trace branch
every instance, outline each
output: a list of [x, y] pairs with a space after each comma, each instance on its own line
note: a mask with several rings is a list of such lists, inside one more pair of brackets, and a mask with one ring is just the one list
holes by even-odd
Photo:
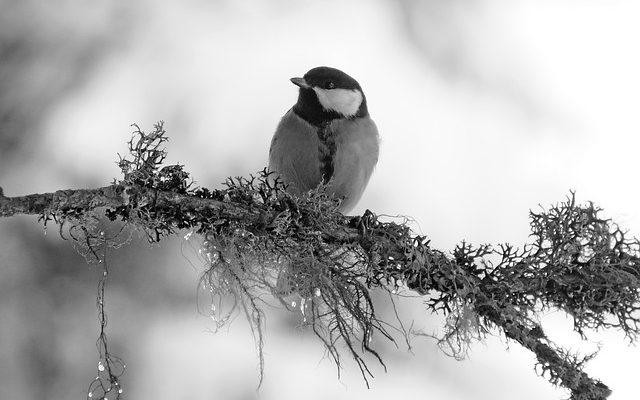
[[[475, 247], [463, 242], [450, 253], [430, 248], [428, 238], [413, 234], [406, 225], [380, 221], [371, 211], [357, 217], [346, 217], [337, 212], [339, 201], [327, 196], [323, 186], [300, 197], [289, 196], [283, 184], [265, 170], [255, 177], [228, 179], [222, 189], [194, 188], [182, 166], [160, 166], [166, 155], [159, 145], [167, 139], [160, 123], [150, 135], [138, 130], [129, 145], [131, 159], [119, 159], [124, 178], [110, 186], [96, 189], [69, 190], [11, 198], [0, 195], [0, 217], [31, 214], [62, 223], [82, 224], [83, 217], [103, 211], [109, 220], [119, 219], [147, 231], [149, 241], [157, 241], [182, 229], [191, 229], [204, 237], [201, 251], [208, 266], [201, 282], [213, 299], [234, 298], [230, 313], [240, 306], [249, 319], [262, 360], [262, 353], [265, 293], [287, 308], [300, 313], [340, 368], [341, 360], [337, 342], [342, 341], [362, 372], [365, 382], [371, 374], [362, 355], [369, 354], [382, 363], [382, 359], [370, 345], [372, 336], [379, 335], [393, 341], [388, 322], [378, 320], [372, 291], [383, 290], [393, 296], [400, 287], [422, 295], [429, 310], [447, 315], [447, 327], [438, 344], [459, 359], [474, 339], [481, 339], [494, 329], [536, 354], [539, 373], [553, 383], [569, 389], [572, 399], [604, 399], [611, 393], [607, 386], [583, 372], [583, 366], [593, 355], [580, 358], [553, 344], [537, 321], [542, 309], [559, 308], [573, 317], [575, 330], [586, 337], [586, 329], [612, 328], [622, 330], [632, 343], [640, 332], [640, 242], [628, 238], [613, 221], [599, 217], [600, 209], [591, 204], [577, 205], [573, 192], [567, 201], [538, 213], [530, 212], [532, 243], [519, 250], [509, 245]], [[221, 323], [229, 318], [216, 316]]]
[[[4, 197], [0, 187], [0, 217], [9, 217], [20, 214], [29, 215], [66, 215], [72, 213], [88, 212], [101, 208], [115, 209], [122, 207], [136, 208], [151, 205], [160, 212], [180, 208], [183, 212], [197, 214], [205, 218], [256, 221], [259, 215], [253, 210], [238, 204], [177, 193], [170, 191], [161, 191], [151, 188], [136, 186], [128, 186], [121, 184], [115, 184], [94, 189], [75, 189], [59, 190], [52, 193], [36, 194], [14, 197]], [[134, 206], [132, 198], [137, 202]]]

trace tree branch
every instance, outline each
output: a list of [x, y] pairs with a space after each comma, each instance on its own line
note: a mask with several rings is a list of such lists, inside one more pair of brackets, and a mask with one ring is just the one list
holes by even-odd
[[256, 177], [228, 179], [221, 191], [190, 187], [189, 176], [180, 166], [159, 167], [166, 154], [158, 147], [165, 139], [161, 123], [151, 135], [137, 130], [137, 139], [130, 142], [132, 160], [120, 159], [124, 180], [98, 189], [67, 190], [17, 197], [4, 197], [0, 188], [0, 217], [22, 214], [39, 215], [45, 222], [51, 218], [59, 222], [82, 223], [82, 216], [103, 211], [110, 220], [119, 219], [144, 229], [152, 242], [183, 229], [193, 229], [204, 237], [202, 252], [209, 267], [201, 281], [213, 294], [222, 297], [231, 295], [246, 313], [261, 352], [264, 293], [269, 293], [286, 307], [301, 313], [340, 368], [340, 358], [336, 343], [341, 339], [367, 379], [371, 374], [361, 355], [368, 352], [383, 361], [369, 343], [373, 334], [394, 340], [386, 327], [390, 325], [378, 319], [371, 290], [383, 290], [393, 294], [402, 287], [422, 295], [429, 310], [447, 315], [447, 329], [439, 344], [461, 357], [472, 339], [480, 339], [495, 328], [536, 355], [540, 373], [552, 383], [569, 389], [573, 400], [604, 399], [611, 393], [608, 387], [585, 373], [582, 368], [592, 355], [580, 359], [552, 343], [537, 321], [540, 311], [551, 308], [562, 309], [574, 318], [574, 329], [585, 337], [585, 328], [614, 328], [622, 330], [632, 342], [640, 332], [640, 242], [627, 238], [614, 222], [599, 217], [600, 209], [591, 204], [577, 205], [573, 193], [565, 202], [538, 213], [530, 213], [533, 242], [520, 250], [506, 244], [493, 248], [487, 245], [475, 247], [463, 242], [450, 254], [431, 248], [426, 237], [413, 234], [406, 225], [381, 221], [370, 211], [359, 217], [346, 217], [337, 212], [338, 202], [326, 195], [323, 186], [301, 197], [289, 196], [284, 187], [265, 170]]
[[86, 212], [102, 208], [132, 207], [131, 199], [135, 197], [138, 207], [152, 204], [159, 210], [170, 209], [178, 207], [186, 212], [197, 213], [209, 218], [232, 219], [241, 219], [247, 221], [257, 220], [258, 215], [252, 210], [233, 203], [181, 194], [169, 191], [161, 191], [150, 188], [117, 184], [94, 189], [73, 189], [61, 190], [51, 193], [35, 194], [13, 197], [5, 197], [0, 190], [0, 217], [8, 217], [20, 214], [30, 215], [63, 214], [76, 210]]

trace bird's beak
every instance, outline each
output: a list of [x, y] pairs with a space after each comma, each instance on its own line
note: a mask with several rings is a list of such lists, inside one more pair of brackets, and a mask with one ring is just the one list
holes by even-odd
[[298, 77], [293, 77], [295, 78], [291, 78], [290, 81], [301, 88], [310, 88], [310, 86], [306, 81], [304, 78]]

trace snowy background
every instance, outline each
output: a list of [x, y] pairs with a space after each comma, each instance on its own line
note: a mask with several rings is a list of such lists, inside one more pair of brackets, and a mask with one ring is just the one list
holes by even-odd
[[[413, 216], [418, 231], [429, 236], [435, 248], [450, 249], [463, 239], [473, 243], [527, 242], [528, 210], [563, 201], [573, 188], [581, 201], [592, 200], [623, 227], [640, 236], [639, 146], [640, 142], [640, 5], [637, 1], [479, 0], [244, 1], [216, 0], [111, 2], [0, 0], [0, 184], [7, 196], [104, 185], [119, 177], [117, 153], [124, 154], [133, 122], [148, 130], [162, 119], [170, 137], [168, 163], [182, 163], [201, 186], [216, 187], [228, 176], [247, 175], [265, 167], [270, 138], [282, 114], [296, 102], [296, 88], [287, 80], [321, 64], [340, 68], [361, 82], [382, 137], [381, 159], [356, 213], [369, 209], [381, 214]], [[180, 236], [151, 248], [140, 238], [111, 256], [112, 273], [107, 292], [108, 332], [112, 351], [125, 359], [128, 368], [123, 381], [127, 399], [256, 399], [257, 360], [249, 329], [241, 317], [226, 330], [211, 334], [212, 322], [196, 311], [196, 286], [201, 269], [192, 246]], [[99, 270], [88, 265], [51, 226], [46, 236], [34, 216], [0, 220], [0, 399], [83, 398], [98, 365], [95, 346], [98, 330], [95, 294]], [[415, 339], [412, 354], [405, 347], [379, 343], [389, 373], [371, 361], [375, 378], [367, 390], [354, 364], [347, 361], [340, 380], [318, 341], [282, 311], [272, 310], [267, 320], [265, 381], [259, 395], [261, 399], [380, 399], [412, 397], [439, 399], [561, 399], [567, 395], [534, 374], [531, 354], [496, 337], [473, 346], [468, 360], [458, 362], [442, 354], [431, 339]], [[590, 342], [580, 342], [563, 314], [549, 312], [544, 325], [552, 339], [585, 353], [601, 347], [601, 353], [586, 369], [613, 389], [612, 399], [634, 399], [640, 351], [615, 332], [595, 333]], [[404, 307], [405, 317], [428, 330], [438, 330], [443, 320], [426, 314], [418, 301]]]

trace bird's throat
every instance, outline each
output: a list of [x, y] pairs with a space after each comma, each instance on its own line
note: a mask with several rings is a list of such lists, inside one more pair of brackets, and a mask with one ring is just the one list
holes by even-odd
[[343, 118], [343, 116], [334, 111], [325, 110], [319, 102], [315, 92], [311, 89], [300, 89], [298, 100], [293, 109], [296, 114], [309, 123], [317, 127], [324, 125], [335, 119]]

